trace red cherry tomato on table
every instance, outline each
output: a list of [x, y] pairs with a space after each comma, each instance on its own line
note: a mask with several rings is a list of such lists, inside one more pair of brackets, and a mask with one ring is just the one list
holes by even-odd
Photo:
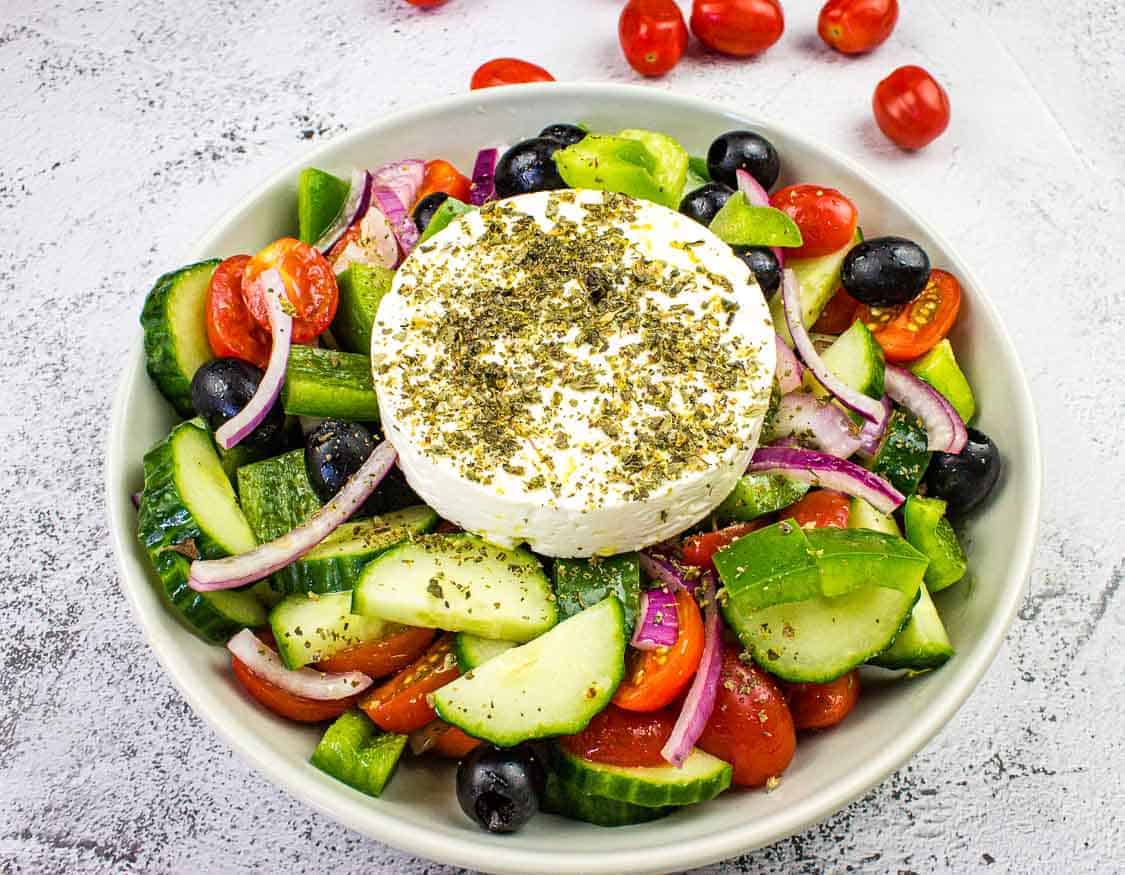
[[909, 65], [898, 68], [877, 85], [873, 98], [873, 110], [877, 124], [884, 134], [902, 148], [914, 150], [923, 148], [946, 130], [950, 119], [950, 105], [947, 93], [928, 72], [917, 66]]
[[811, 330], [815, 333], [834, 335], [839, 335], [848, 329], [855, 320], [860, 303], [841, 287], [835, 293], [821, 313]]
[[472, 75], [470, 86], [471, 90], [513, 84], [555, 81], [554, 77], [545, 69], [532, 63], [517, 58], [499, 58], [485, 62]]
[[411, 211], [424, 197], [437, 192], [443, 192], [456, 199], [465, 202], [469, 202], [471, 187], [471, 180], [459, 172], [453, 164], [442, 159], [437, 159], [426, 162], [422, 185], [414, 203], [410, 207]]
[[674, 67], [682, 57], [688, 41], [688, 31], [681, 12], [674, 0], [629, 0], [620, 16], [618, 32], [621, 46], [627, 60], [634, 70], [646, 76], [662, 76]]
[[775, 0], [693, 0], [690, 31], [709, 49], [737, 57], [746, 57], [762, 52], [777, 42], [784, 30], [784, 16], [780, 3]]
[[445, 3], [447, 0], [407, 0], [407, 2], [414, 6], [421, 8], [431, 8], [439, 6]]
[[847, 528], [849, 519], [850, 501], [847, 496], [837, 491], [825, 489], [815, 489], [787, 508], [779, 512], [779, 519], [792, 519], [803, 528], [813, 527], [818, 528], [828, 527]]
[[391, 632], [386, 637], [352, 646], [316, 664], [317, 668], [322, 671], [339, 673], [357, 670], [374, 678], [384, 677], [402, 669], [414, 662], [426, 649], [434, 639], [435, 630], [407, 626]]
[[314, 248], [294, 238], [281, 238], [259, 252], [246, 264], [242, 281], [243, 296], [250, 313], [258, 324], [268, 331], [270, 327], [266, 288], [262, 276], [268, 271], [275, 269], [280, 273], [285, 286], [286, 297], [293, 310], [293, 342], [306, 343], [316, 338], [331, 324], [338, 306], [338, 288], [333, 270], [323, 256]]
[[860, 306], [856, 317], [869, 328], [883, 349], [886, 359], [895, 363], [909, 361], [925, 354], [945, 337], [957, 319], [961, 302], [961, 286], [955, 276], [943, 270], [934, 269], [921, 294], [912, 301], [899, 307], [872, 307]]
[[683, 541], [683, 561], [689, 565], [705, 568], [713, 568], [712, 558], [717, 551], [764, 525], [762, 521], [752, 521], [732, 525], [716, 531], [691, 535]]
[[827, 45], [845, 54], [856, 54], [870, 51], [884, 42], [891, 34], [897, 21], [899, 9], [897, 0], [828, 0], [820, 12], [818, 23], [818, 33]]
[[245, 266], [250, 260], [250, 255], [236, 255], [222, 261], [212, 275], [206, 301], [206, 325], [209, 344], [216, 356], [237, 358], [251, 363], [264, 370], [267, 366], [271, 347], [270, 333], [260, 326], [250, 314], [242, 294], [242, 279]]
[[630, 648], [627, 654], [625, 675], [612, 700], [618, 707], [631, 711], [649, 712], [664, 708], [677, 698], [687, 687], [698, 669], [704, 646], [704, 628], [700, 610], [691, 594], [682, 590], [676, 593], [677, 612], [679, 625], [676, 642], [671, 646], [642, 651]]
[[460, 673], [452, 648], [453, 636], [447, 633], [437, 640], [420, 658], [382, 685], [362, 698], [358, 706], [384, 731], [407, 734], [421, 728], [436, 718], [434, 710], [427, 700], [428, 695], [459, 677]]
[[733, 783], [738, 786], [759, 787], [781, 774], [791, 761], [796, 747], [795, 727], [786, 701], [775, 681], [758, 667], [743, 659], [743, 651], [732, 645], [723, 649], [722, 664], [714, 710], [697, 745], [707, 752], [731, 764], [733, 768]]
[[668, 709], [645, 713], [634, 713], [610, 705], [594, 717], [583, 731], [574, 735], [562, 737], [559, 741], [562, 747], [571, 754], [594, 762], [627, 767], [660, 766], [667, 764], [660, 752], [673, 731], [677, 716]]
[[854, 670], [834, 681], [823, 683], [785, 684], [784, 688], [795, 727], [800, 730], [829, 728], [842, 722], [853, 709], [860, 695], [860, 681], [858, 672]]
[[815, 257], [828, 254], [843, 247], [852, 241], [858, 221], [858, 213], [853, 203], [839, 191], [828, 187], [811, 184], [799, 184], [786, 187], [772, 194], [770, 200], [772, 206], [786, 213], [800, 229], [803, 241], [802, 246], [786, 250], [788, 257]]

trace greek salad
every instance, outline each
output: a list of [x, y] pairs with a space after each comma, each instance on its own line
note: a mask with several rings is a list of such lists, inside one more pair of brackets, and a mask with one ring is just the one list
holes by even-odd
[[985, 502], [1001, 474], [998, 448], [971, 423], [977, 402], [947, 336], [959, 316], [961, 285], [915, 241], [895, 236], [865, 237], [854, 202], [821, 182], [778, 185], [784, 158], [759, 132], [722, 132], [698, 158], [665, 133], [633, 129], [609, 133], [561, 122], [518, 144], [482, 148], [468, 177], [447, 160], [406, 158], [344, 178], [310, 167], [298, 177], [292, 236], [159, 277], [141, 313], [148, 374], [182, 420], [144, 456], [137, 529], [167, 607], [198, 637], [228, 647], [233, 680], [279, 719], [326, 726], [312, 764], [364, 794], [381, 795], [402, 756], [458, 759], [455, 793], [466, 815], [489, 832], [514, 832], [541, 810], [607, 827], [643, 823], [735, 788], [771, 788], [781, 781], [802, 736], [845, 721], [861, 694], [861, 669], [910, 675], [938, 668], [955, 654], [932, 594], [959, 583], [968, 565], [954, 525]]

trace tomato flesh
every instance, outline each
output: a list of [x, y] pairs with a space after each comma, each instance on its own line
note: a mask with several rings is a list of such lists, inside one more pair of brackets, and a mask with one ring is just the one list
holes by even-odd
[[612, 702], [622, 709], [640, 712], [656, 711], [670, 704], [687, 688], [698, 669], [704, 646], [704, 629], [700, 610], [691, 594], [682, 590], [676, 593], [678, 629], [676, 642], [671, 646], [642, 651], [630, 648], [627, 655], [625, 676], [614, 695]]
[[793, 519], [803, 528], [811, 527], [816, 528], [830, 527], [847, 528], [850, 514], [850, 500], [845, 494], [836, 491], [825, 489], [816, 489], [809, 492], [802, 498], [779, 513], [779, 519]]
[[854, 298], [841, 287], [835, 293], [810, 330], [814, 333], [837, 335], [841, 334], [848, 329], [855, 320], [857, 311], [860, 305], [858, 300]]
[[361, 698], [359, 705], [376, 724], [386, 731], [407, 734], [421, 728], [436, 718], [436, 713], [427, 700], [429, 694], [457, 678], [460, 673], [453, 651], [453, 636], [445, 633], [420, 658], [372, 692]]
[[818, 23], [818, 33], [827, 45], [844, 54], [856, 54], [870, 51], [886, 41], [894, 29], [899, 13], [898, 0], [828, 0], [820, 12]]
[[772, 206], [786, 213], [800, 229], [803, 241], [801, 246], [786, 250], [789, 256], [798, 258], [822, 256], [838, 250], [850, 243], [854, 236], [858, 221], [858, 213], [853, 203], [839, 191], [828, 187], [811, 184], [799, 184], [786, 187], [774, 193], [770, 200]]
[[[317, 723], [336, 718], [345, 712], [356, 702], [360, 694], [337, 700], [319, 700], [295, 695], [256, 674], [243, 662], [232, 654], [231, 659], [232, 671], [245, 690], [258, 702], [273, 713], [290, 720], [305, 723]], [[272, 635], [267, 631], [256, 632], [260, 641], [275, 650], [276, 646]]]
[[281, 238], [255, 254], [245, 266], [242, 283], [243, 296], [250, 313], [258, 324], [268, 331], [270, 327], [267, 282], [262, 276], [275, 268], [280, 274], [285, 287], [286, 298], [293, 311], [293, 342], [306, 343], [318, 337], [332, 322], [338, 305], [338, 290], [334, 273], [328, 262], [315, 248], [294, 238]]
[[684, 540], [682, 550], [684, 562], [689, 565], [704, 568], [713, 569], [713, 557], [716, 552], [744, 536], [764, 526], [764, 521], [755, 520], [748, 522], [735, 524], [716, 531], [691, 535]]
[[270, 333], [261, 327], [250, 314], [242, 295], [242, 275], [251, 256], [235, 255], [222, 261], [212, 275], [206, 301], [206, 326], [209, 345], [216, 356], [237, 358], [251, 363], [264, 370], [267, 366], [271, 347]]
[[851, 712], [860, 698], [860, 681], [858, 671], [853, 671], [829, 683], [786, 684], [786, 692], [794, 724], [798, 730], [824, 729], [840, 724]]
[[897, 69], [877, 85], [873, 98], [873, 110], [877, 124], [885, 135], [902, 148], [913, 150], [921, 149], [942, 134], [950, 121], [950, 102], [947, 94], [938, 82], [923, 68], [908, 64]]
[[594, 717], [582, 732], [559, 739], [561, 746], [571, 754], [598, 763], [628, 767], [655, 766], [667, 765], [660, 752], [669, 739], [677, 717], [671, 710], [662, 710], [645, 713], [630, 712], [611, 705]]
[[955, 322], [959, 313], [962, 295], [960, 283], [952, 274], [940, 269], [933, 269], [924, 290], [913, 301], [898, 307], [874, 307], [860, 306], [856, 317], [867, 326], [881, 346], [888, 361], [897, 363], [909, 361], [925, 354], [947, 335]]
[[690, 31], [708, 48], [730, 56], [745, 57], [760, 53], [776, 43], [784, 31], [784, 15], [780, 3], [775, 0], [693, 0]]
[[629, 0], [620, 16], [618, 29], [619, 41], [626, 59], [633, 69], [645, 76], [661, 76], [671, 70], [680, 60], [688, 43], [688, 30], [678, 6], [673, 0]]
[[438, 736], [431, 749], [438, 755], [452, 759], [461, 759], [481, 744], [481, 740], [468, 735], [458, 728], [451, 726]]
[[471, 180], [459, 172], [453, 164], [443, 159], [435, 159], [426, 162], [422, 185], [411, 210], [422, 200], [429, 195], [439, 192], [443, 192], [456, 199], [467, 203], [470, 199], [471, 189]]
[[434, 639], [435, 630], [415, 627], [402, 627], [400, 631], [396, 631], [386, 637], [352, 646], [316, 664], [319, 670], [329, 672], [359, 671], [373, 678], [385, 677], [406, 667], [419, 658]]
[[483, 63], [472, 75], [470, 85], [471, 90], [521, 83], [555, 81], [554, 77], [544, 68], [524, 60], [513, 58], [498, 58]]

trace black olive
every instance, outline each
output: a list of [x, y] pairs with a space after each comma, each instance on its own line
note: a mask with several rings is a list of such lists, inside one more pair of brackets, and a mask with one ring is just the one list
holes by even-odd
[[908, 239], [892, 236], [867, 239], [849, 251], [843, 262], [841, 277], [842, 285], [849, 294], [865, 305], [886, 307], [901, 305], [913, 300], [923, 291], [930, 277], [931, 267], [929, 257], [919, 245]]
[[396, 466], [390, 469], [375, 491], [364, 504], [362, 512], [363, 516], [373, 516], [385, 514], [415, 505], [422, 504], [422, 500], [410, 487], [400, 469]]
[[559, 173], [553, 155], [564, 145], [558, 141], [541, 137], [523, 141], [513, 146], [504, 153], [497, 162], [494, 179], [497, 196], [503, 198], [532, 192], [565, 188], [566, 186]]
[[780, 172], [780, 161], [776, 149], [767, 139], [752, 131], [736, 130], [721, 135], [714, 140], [708, 150], [707, 159], [708, 170], [712, 179], [724, 183], [733, 188], [737, 188], [736, 170], [741, 169], [749, 172], [767, 192], [776, 182]]
[[546, 126], [540, 133], [539, 137], [561, 142], [564, 146], [572, 145], [582, 140], [587, 136], [588, 132], [579, 126], [566, 123], [557, 123]]
[[[205, 363], [194, 374], [191, 384], [191, 395], [193, 407], [213, 431], [217, 429], [243, 409], [255, 393], [263, 377], [263, 372], [253, 364], [234, 358], [218, 358]], [[265, 450], [275, 449], [280, 445], [285, 423], [285, 416], [280, 404], [275, 402], [267, 415], [242, 443], [250, 447]]]
[[451, 196], [447, 193], [438, 191], [428, 194], [417, 203], [412, 212], [412, 217], [420, 233], [424, 232], [426, 228], [430, 223], [434, 215], [444, 202]]
[[359, 424], [335, 419], [325, 419], [305, 436], [305, 460], [310, 483], [319, 498], [326, 503], [336, 495], [352, 475], [356, 473], [376, 447], [376, 442], [369, 430]]
[[947, 501], [947, 513], [955, 516], [967, 513], [981, 504], [991, 492], [999, 479], [1002, 465], [998, 449], [989, 437], [976, 429], [969, 428], [967, 442], [962, 452], [956, 455], [938, 452], [934, 453], [925, 476], [927, 495]]
[[734, 193], [733, 189], [721, 183], [710, 182], [686, 194], [679, 205], [679, 212], [708, 227], [714, 217]]
[[459, 764], [456, 780], [456, 794], [462, 810], [485, 830], [496, 833], [516, 832], [537, 813], [546, 784], [546, 771], [537, 756], [526, 746], [503, 749], [482, 744]]
[[771, 248], [762, 246], [741, 246], [737, 245], [732, 247], [735, 253], [750, 269], [763, 293], [768, 296], [774, 292], [780, 287], [782, 271], [780, 263]]

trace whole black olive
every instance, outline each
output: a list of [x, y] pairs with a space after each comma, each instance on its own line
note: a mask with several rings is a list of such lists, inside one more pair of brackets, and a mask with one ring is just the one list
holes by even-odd
[[732, 247], [735, 253], [751, 270], [764, 295], [770, 295], [780, 287], [782, 273], [780, 263], [771, 248], [760, 246], [741, 246], [737, 245]]
[[725, 133], [716, 138], [708, 149], [707, 164], [711, 178], [737, 189], [736, 170], [741, 169], [749, 172], [767, 192], [776, 182], [780, 172], [780, 161], [776, 149], [767, 139], [752, 131], [738, 130]]
[[[210, 361], [198, 368], [191, 381], [191, 399], [196, 413], [204, 419], [212, 430], [216, 430], [242, 410], [254, 395], [263, 377], [263, 372], [253, 364], [234, 358], [218, 358]], [[267, 450], [279, 447], [284, 429], [285, 416], [280, 404], [275, 402], [267, 415], [241, 443], [257, 449]]]
[[927, 495], [947, 501], [947, 512], [955, 516], [967, 513], [980, 505], [992, 491], [1000, 476], [1002, 465], [998, 449], [989, 437], [976, 429], [968, 428], [968, 442], [960, 454], [934, 452], [925, 476]]
[[376, 442], [371, 433], [362, 425], [335, 419], [325, 419], [305, 436], [305, 457], [307, 471], [311, 485], [321, 501], [327, 502], [336, 495], [352, 475], [356, 473], [376, 447]]
[[721, 183], [710, 182], [686, 194], [679, 205], [679, 212], [708, 227], [714, 217], [734, 193], [733, 189]]
[[929, 257], [919, 245], [908, 239], [892, 236], [884, 236], [863, 241], [848, 252], [842, 266], [841, 281], [844, 288], [852, 297], [869, 306], [889, 307], [909, 303], [921, 293], [929, 280], [931, 269]]
[[438, 191], [428, 194], [417, 203], [412, 212], [412, 216], [420, 234], [426, 230], [434, 215], [444, 202], [451, 196], [445, 192]]
[[456, 794], [462, 810], [485, 830], [496, 833], [516, 832], [537, 813], [546, 785], [546, 771], [537, 756], [526, 746], [504, 749], [482, 744], [460, 762], [456, 779]]
[[587, 136], [588, 132], [579, 126], [567, 123], [557, 123], [546, 126], [540, 133], [539, 137], [557, 141], [566, 146], [579, 142]]
[[499, 158], [495, 170], [494, 180], [497, 197], [504, 198], [532, 192], [565, 188], [566, 186], [559, 173], [553, 157], [554, 153], [564, 146], [557, 140], [540, 137], [523, 141], [514, 145]]

